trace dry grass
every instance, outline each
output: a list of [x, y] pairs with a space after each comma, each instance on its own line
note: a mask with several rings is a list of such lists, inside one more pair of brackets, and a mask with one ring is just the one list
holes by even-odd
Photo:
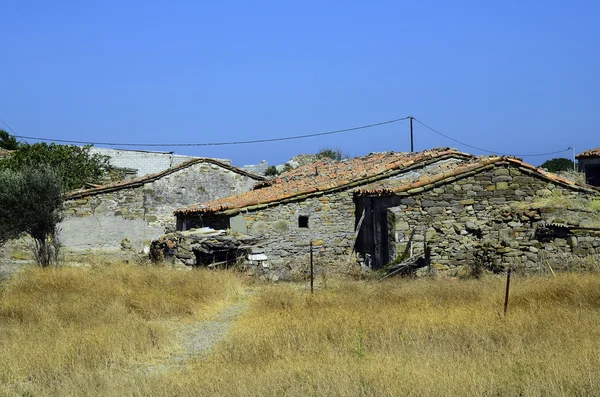
[[501, 316], [503, 297], [504, 279], [490, 278], [479, 281], [409, 281], [391, 280], [385, 283], [346, 282], [311, 296], [305, 291], [284, 286], [265, 287], [245, 317], [239, 321], [231, 336], [210, 359], [191, 368], [176, 383], [167, 378], [149, 381], [143, 391], [158, 395], [309, 395], [313, 396], [400, 395], [430, 396], [499, 395], [600, 395], [600, 353], [597, 348], [600, 337], [600, 275], [568, 274], [556, 277], [515, 279], [508, 318]]
[[[7, 368], [0, 369], [1, 383], [14, 382], [3, 390], [37, 394], [76, 395], [196, 396], [201, 395], [377, 396], [508, 395], [600, 395], [600, 275], [583, 273], [513, 278], [508, 317], [502, 315], [504, 278], [491, 277], [480, 280], [390, 280], [382, 283], [327, 278], [328, 288], [310, 295], [304, 286], [289, 284], [259, 287], [247, 313], [237, 320], [229, 337], [209, 357], [191, 363], [179, 371], [146, 375], [127, 369], [130, 360], [150, 360], [157, 351], [168, 348], [168, 338], [158, 329], [150, 332], [154, 319], [196, 313], [199, 309], [185, 301], [158, 306], [155, 298], [131, 299], [136, 288], [140, 296], [154, 296], [147, 286], [159, 286], [165, 292], [186, 281], [162, 268], [131, 276], [132, 269], [118, 267], [105, 273], [97, 269], [102, 278], [76, 288], [81, 282], [58, 281], [54, 274], [43, 282], [36, 273], [23, 275], [3, 291], [0, 315], [3, 323], [0, 355], [9, 358]], [[192, 284], [225, 282], [234, 284], [227, 273], [179, 272], [186, 277], [198, 277]], [[207, 296], [219, 301], [232, 290], [196, 294], [193, 300]], [[97, 315], [91, 316], [66, 308], [81, 305]], [[61, 269], [65, 277], [79, 269]], [[11, 344], [26, 351], [6, 350]], [[49, 359], [32, 352], [40, 348]], [[31, 337], [35, 347], [27, 347]], [[162, 277], [173, 281], [155, 281]]]
[[102, 384], [102, 379], [109, 379], [111, 374], [132, 371], [137, 364], [163, 358], [171, 350], [173, 340], [169, 334], [170, 328], [165, 320], [177, 319], [181, 321], [207, 318], [242, 290], [242, 284], [233, 274], [202, 271], [180, 271], [165, 267], [145, 267], [115, 263], [107, 264], [102, 263], [83, 268], [67, 267], [43, 269], [35, 268], [27, 269], [13, 276], [11, 280], [0, 285], [0, 394], [50, 394], [70, 390], [73, 395], [85, 394], [86, 386], [79, 390], [72, 384], [79, 379]]

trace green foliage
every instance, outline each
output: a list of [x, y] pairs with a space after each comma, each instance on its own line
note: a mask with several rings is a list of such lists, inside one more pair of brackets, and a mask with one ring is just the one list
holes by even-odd
[[35, 168], [45, 165], [49, 166], [58, 172], [62, 179], [61, 183], [67, 191], [77, 189], [82, 187], [87, 183], [101, 183], [109, 167], [108, 162], [108, 156], [104, 156], [97, 154], [90, 154], [90, 150], [91, 146], [80, 147], [72, 145], [62, 145], [42, 143], [31, 144], [25, 143], [20, 145], [8, 158], [0, 162], [0, 169], [8, 169], [16, 171], [28, 168]]
[[19, 147], [19, 143], [14, 136], [12, 136], [6, 131], [2, 129], [0, 129], [0, 148], [8, 150], [15, 150]]
[[572, 171], [574, 168], [574, 164], [572, 160], [565, 158], [555, 158], [544, 162], [540, 167], [545, 168], [550, 172], [567, 171]]
[[56, 262], [60, 245], [58, 241], [58, 225], [62, 218], [63, 189], [60, 175], [48, 165], [34, 168], [28, 167], [18, 171], [8, 170], [0, 170], [0, 245], [11, 239], [16, 238], [27, 232], [34, 239], [35, 245], [34, 254], [39, 265], [44, 267]]
[[265, 176], [277, 176], [279, 173], [276, 168], [276, 167], [272, 165], [268, 167], [265, 172]]
[[293, 168], [289, 163], [285, 163], [283, 168], [281, 172], [282, 173], [284, 173], [292, 170]]
[[317, 157], [320, 158], [330, 158], [330, 159], [338, 161], [343, 159], [344, 158], [349, 158], [349, 156], [341, 151], [341, 149], [337, 148], [323, 148], [317, 153]]

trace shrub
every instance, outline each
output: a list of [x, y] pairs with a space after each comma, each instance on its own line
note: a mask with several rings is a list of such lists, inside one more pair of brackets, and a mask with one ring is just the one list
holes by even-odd
[[265, 172], [265, 176], [277, 176], [279, 173], [276, 168], [276, 167], [272, 165], [268, 167]]
[[33, 238], [35, 246], [34, 253], [37, 262], [40, 266], [44, 267], [57, 262], [60, 245], [58, 238], [58, 225], [62, 219], [63, 192], [60, 175], [49, 167], [41, 167], [36, 169], [26, 168], [20, 171], [0, 170], [0, 245], [11, 239], [16, 238], [27, 232]]

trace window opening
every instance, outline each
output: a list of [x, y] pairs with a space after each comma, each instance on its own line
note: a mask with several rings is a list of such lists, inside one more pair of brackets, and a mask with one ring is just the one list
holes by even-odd
[[307, 216], [301, 216], [303, 215], [299, 216], [298, 223], [299, 228], [308, 228], [308, 223], [309, 217]]

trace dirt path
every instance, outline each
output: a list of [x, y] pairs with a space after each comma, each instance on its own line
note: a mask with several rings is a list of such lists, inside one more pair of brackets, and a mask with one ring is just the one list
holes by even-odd
[[153, 373], [167, 371], [174, 369], [185, 364], [192, 359], [208, 355], [213, 349], [217, 343], [225, 338], [231, 327], [232, 323], [236, 318], [247, 310], [250, 299], [256, 291], [248, 290], [237, 301], [225, 307], [217, 316], [215, 320], [183, 325], [179, 330], [177, 336], [180, 340], [179, 344], [181, 348], [176, 351], [168, 360], [160, 364], [145, 368], [145, 373]]

